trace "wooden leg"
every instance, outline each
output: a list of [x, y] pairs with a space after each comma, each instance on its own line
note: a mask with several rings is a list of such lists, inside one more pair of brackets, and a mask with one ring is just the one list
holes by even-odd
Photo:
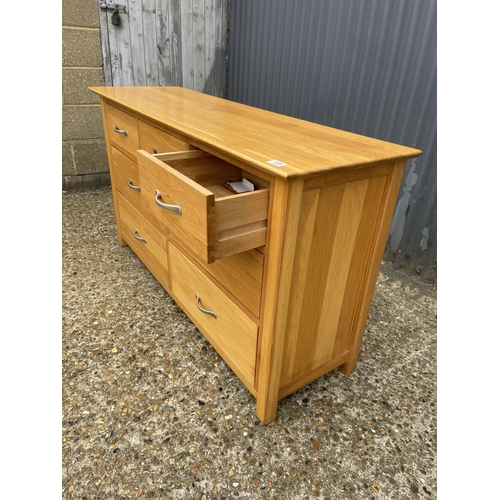
[[256, 414], [260, 421], [265, 425], [266, 425], [272, 421], [276, 418], [278, 401], [277, 397], [269, 398], [269, 396], [266, 400], [265, 396], [259, 397], [258, 395], [257, 399]]
[[359, 357], [359, 353], [358, 352], [358, 356], [354, 357], [354, 356], [345, 363], [344, 364], [339, 366], [338, 369], [343, 375], [347, 376], [354, 372]]
[[263, 310], [263, 318], [260, 331], [259, 352], [257, 370], [257, 416], [265, 425], [276, 418], [280, 384], [290, 290], [291, 274], [290, 270], [295, 253], [295, 245], [303, 188], [303, 179], [287, 183], [278, 179], [274, 185], [273, 203], [268, 231], [267, 247], [274, 250], [267, 255], [265, 278], [266, 283]]
[[119, 235], [118, 238], [120, 246], [124, 247], [128, 245], [123, 238]]

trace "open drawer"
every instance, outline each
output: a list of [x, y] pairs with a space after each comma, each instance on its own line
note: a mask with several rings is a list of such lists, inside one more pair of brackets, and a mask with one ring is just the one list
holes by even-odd
[[[139, 173], [143, 203], [154, 216], [168, 227], [169, 232], [186, 248], [202, 262], [211, 263], [218, 259], [263, 246], [266, 240], [269, 194], [269, 187], [266, 181], [260, 179], [225, 161], [205, 152], [198, 150], [152, 155], [143, 150], [138, 150]], [[227, 182], [240, 182], [244, 178], [251, 181], [256, 190], [238, 194], [228, 186]]]

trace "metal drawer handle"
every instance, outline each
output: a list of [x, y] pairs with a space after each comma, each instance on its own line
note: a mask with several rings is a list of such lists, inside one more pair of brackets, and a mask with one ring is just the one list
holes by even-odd
[[195, 294], [196, 300], [196, 304], [198, 308], [200, 311], [217, 319], [217, 315], [215, 312], [211, 311], [205, 309], [200, 306], [200, 298], [198, 294]]
[[116, 125], [115, 124], [114, 130], [116, 133], [121, 134], [127, 136], [128, 136], [128, 131], [126, 130], [118, 129], [120, 128]]
[[133, 185], [133, 181], [134, 180], [130, 179], [128, 181], [128, 187], [132, 189], [137, 191], [141, 191], [141, 190], [140, 186], [137, 186]]
[[160, 201], [159, 200], [160, 196], [161, 198], [161, 194], [158, 189], [156, 192], [155, 201], [158, 206], [167, 210], [172, 211], [180, 215], [182, 211], [180, 206], [167, 204]]
[[147, 244], [147, 240], [144, 238], [138, 236], [138, 233], [136, 228], [134, 228], [134, 232], [133, 234], [135, 239], [136, 239], [142, 242]]

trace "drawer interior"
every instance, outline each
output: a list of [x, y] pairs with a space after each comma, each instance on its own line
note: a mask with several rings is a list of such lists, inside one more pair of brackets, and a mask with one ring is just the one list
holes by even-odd
[[216, 199], [232, 196], [239, 194], [227, 182], [240, 182], [245, 178], [253, 184], [255, 191], [269, 188], [268, 182], [222, 159], [200, 150], [193, 150], [193, 151], [169, 153], [153, 155], [180, 173], [214, 194]]

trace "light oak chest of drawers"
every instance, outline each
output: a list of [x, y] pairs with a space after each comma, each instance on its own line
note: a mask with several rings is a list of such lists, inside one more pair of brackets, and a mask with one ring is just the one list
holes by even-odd
[[[279, 400], [335, 368], [347, 375], [354, 371], [406, 160], [421, 155], [420, 151], [269, 112], [177, 87], [94, 87], [90, 89], [100, 95], [119, 239], [121, 245], [129, 245], [256, 398], [256, 415], [265, 424], [275, 419]], [[249, 181], [254, 190], [237, 194], [227, 182]]]

